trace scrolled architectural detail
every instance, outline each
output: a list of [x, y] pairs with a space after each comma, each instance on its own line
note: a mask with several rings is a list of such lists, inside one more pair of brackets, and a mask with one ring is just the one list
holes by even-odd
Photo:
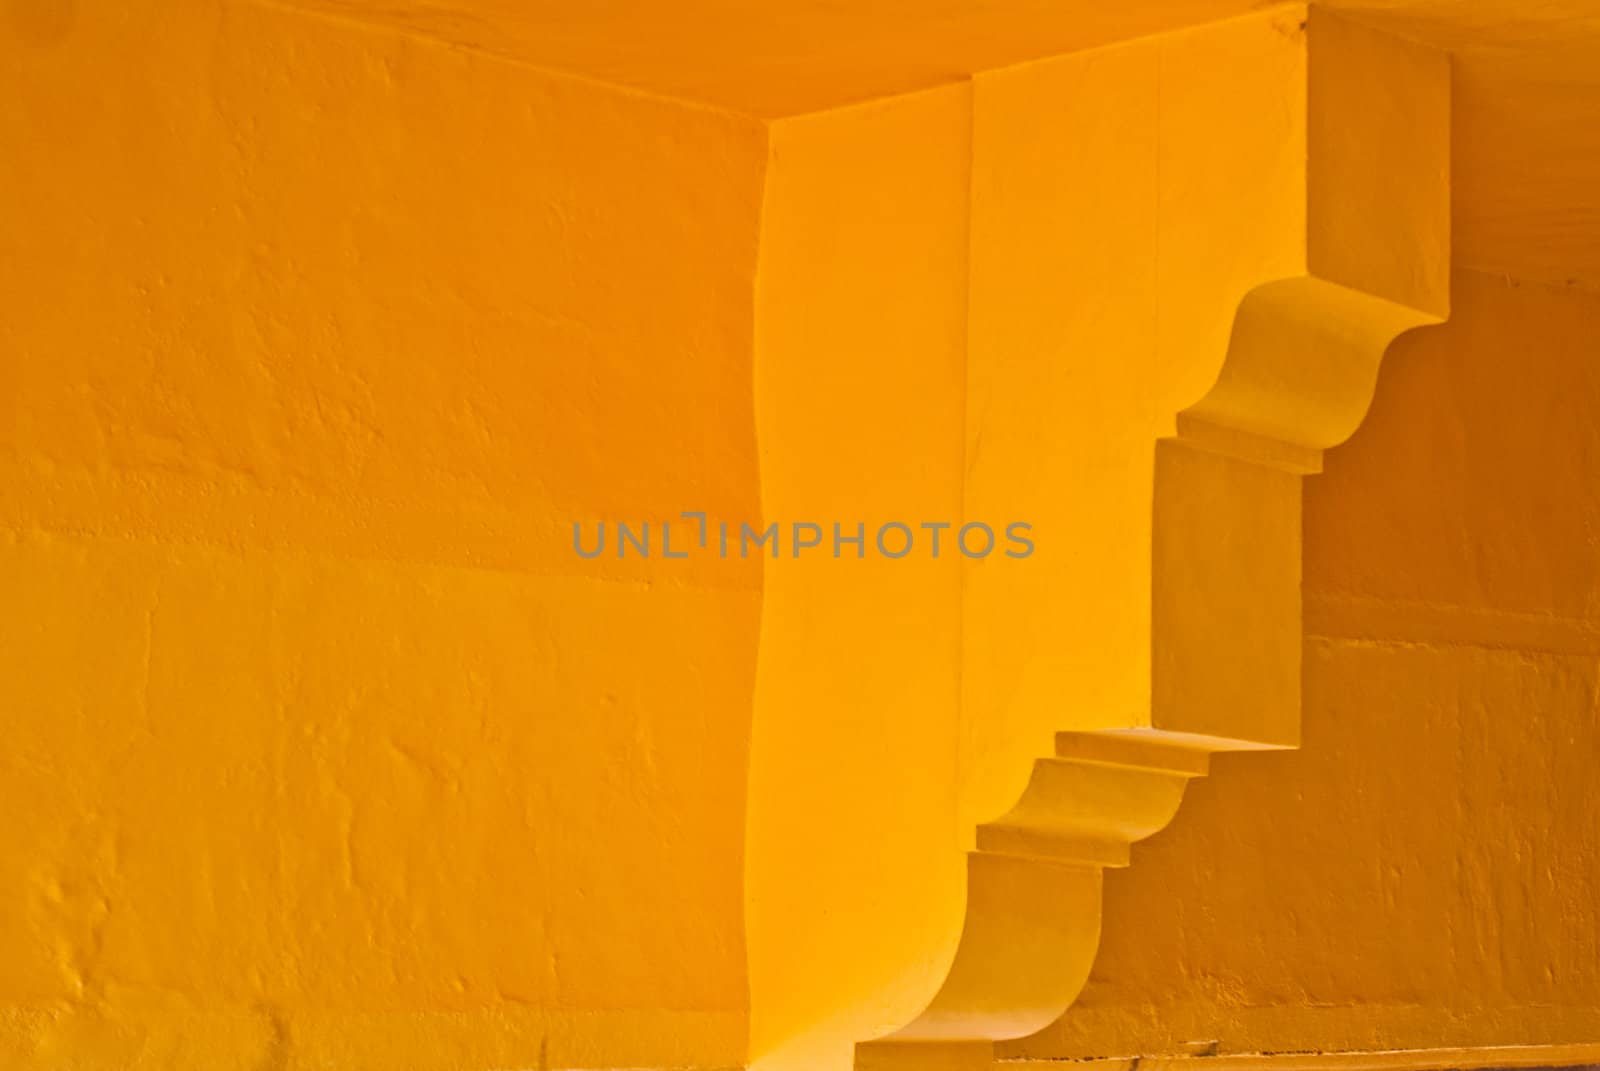
[[[993, 1041], [1025, 1036], [1049, 1025], [1070, 1006], [1089, 977], [1099, 937], [1103, 868], [1129, 865], [1130, 846], [1162, 829], [1174, 817], [1190, 779], [1206, 774], [1211, 752], [1293, 748], [1299, 744], [1301, 479], [1321, 469], [1322, 451], [1351, 435], [1369, 407], [1383, 354], [1400, 332], [1441, 321], [1448, 310], [1448, 67], [1443, 57], [1312, 11], [1301, 24], [1305, 87], [1304, 270], [1249, 285], [1235, 309], [1229, 341], [1209, 391], [1177, 414], [1174, 431], [1155, 443], [1150, 537], [1149, 706], [1144, 722], [1058, 733], [1055, 756], [1037, 759], [1026, 788], [1009, 812], [979, 826], [968, 860], [966, 922], [949, 974], [924, 1011], [899, 1031], [857, 1046], [858, 1069], [980, 1067], [993, 1061]], [[1405, 146], [1395, 141], [1399, 129], [1429, 132]], [[1180, 193], [1186, 176], [1163, 173], [1162, 181]], [[1410, 112], [1397, 124], [1377, 104]]]
[[1208, 752], [1189, 744], [1157, 736], [1065, 732], [1058, 735], [1055, 756], [1037, 760], [1026, 792], [1010, 812], [977, 828], [978, 849], [969, 855], [969, 921], [944, 988], [922, 1016], [896, 1035], [894, 1041], [1013, 1037], [1046, 1026], [1075, 996], [1087, 976], [1099, 930], [1085, 927], [1084, 920], [1099, 918], [1102, 868], [1128, 866], [1130, 844], [1163, 828], [1176, 813], [1188, 781], [1207, 772]]

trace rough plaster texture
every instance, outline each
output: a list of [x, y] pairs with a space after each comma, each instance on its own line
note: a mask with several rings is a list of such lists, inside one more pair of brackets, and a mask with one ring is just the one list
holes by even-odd
[[0, 755], [0, 1064], [9, 1067], [221, 1068], [274, 1066], [405, 1067], [732, 1065], [744, 1058], [746, 1003], [741, 887], [748, 718], [759, 606], [759, 563], [658, 577], [639, 559], [582, 561], [569, 552], [571, 522], [649, 518], [690, 508], [758, 515], [750, 373], [756, 233], [767, 144], [758, 124], [257, 4], [170, 6], [83, 5], [69, 32], [45, 41], [0, 22], [0, 296], [0, 668], [6, 744]]

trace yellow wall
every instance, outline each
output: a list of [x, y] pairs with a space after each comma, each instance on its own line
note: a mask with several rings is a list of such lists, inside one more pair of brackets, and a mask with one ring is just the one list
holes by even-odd
[[1348, 445], [1328, 453], [1325, 475], [1307, 480], [1304, 508], [1306, 617], [1303, 741], [1300, 752], [1218, 757], [1211, 777], [1194, 783], [1173, 826], [1135, 850], [1132, 868], [1108, 873], [1102, 949], [1082, 998], [1053, 1028], [1004, 1049], [1009, 1055], [1155, 1054], [1214, 1039], [1223, 1052], [1345, 1050], [1592, 1042], [1600, 1037], [1600, 806], [1591, 771], [1600, 753], [1600, 564], [1595, 555], [1600, 435], [1592, 416], [1600, 400], [1600, 297], [1458, 274], [1450, 324], [1407, 334], [1388, 354], [1370, 417]]
[[[1439, 315], [1446, 247], [1443, 59], [1296, 6], [772, 124], [274, 5], [213, 0], [153, 14], [95, 2], [77, 18], [0, 33], [0, 143], [0, 203], [17, 207], [0, 230], [0, 814], [0, 1064], [96, 1067], [842, 1067], [853, 1043], [907, 1022], [940, 986], [961, 930], [972, 827], [1010, 806], [1057, 729], [1176, 729], [1291, 743], [1293, 676], [1273, 678], [1257, 725], [1228, 703], [1257, 665], [1202, 627], [1208, 605], [1161, 555], [1156, 442], [1218, 376], [1239, 304], [1268, 280], [1318, 275]], [[1216, 1037], [1232, 1049], [1528, 1042], [1594, 1029], [1594, 801], [1570, 790], [1596, 749], [1592, 510], [1584, 499], [1595, 301], [1465, 278], [1458, 324], [1397, 346], [1371, 429], [1333, 461], [1306, 501], [1305, 753], [1221, 758], [1171, 830], [1107, 879], [1105, 949], [1080, 1007], [1010, 1053], [1104, 1056]], [[1030, 521], [1040, 550], [1032, 560], [577, 559], [571, 523], [666, 521], [688, 508], [734, 522]], [[1187, 598], [1183, 656], [1220, 668], [1201, 706], [1227, 726], [1176, 715], [1152, 659], [1162, 611]], [[1299, 477], [1275, 470], [1269, 499], [1277, 535], [1294, 536]], [[1234, 525], [1201, 484], [1166, 470], [1173, 505]], [[1298, 606], [1289, 556], [1273, 560], [1277, 610]], [[1360, 183], [1399, 174], [1394, 197]]]
[[[839, 1066], [847, 1047], [917, 1019], [953, 958], [952, 997], [900, 1040], [1014, 1036], [1049, 1021], [1049, 1000], [1012, 995], [1032, 965], [989, 920], [1016, 921], [1019, 940], [1092, 949], [1097, 928], [1098, 869], [1064, 880], [1039, 845], [973, 857], [971, 881], [960, 868], [977, 826], [1011, 807], [1060, 730], [1183, 730], [1204, 748], [1293, 745], [1299, 733], [1299, 474], [1184, 447], [1157, 460], [1156, 440], [1177, 430], [1177, 413], [1207, 393], [1242, 334], [1234, 316], [1248, 296], [1288, 286], [1291, 311], [1359, 338], [1439, 315], [1447, 302], [1448, 71], [1443, 56], [1301, 8], [1289, 8], [976, 77], [973, 84], [775, 124], [758, 305], [757, 387], [764, 503], [770, 518], [818, 507], [830, 515], [944, 505], [970, 520], [1031, 522], [1039, 548], [1027, 562], [959, 561], [960, 587], [950, 596], [900, 562], [862, 569], [772, 564], [764, 610], [748, 845], [754, 1056], [772, 1066]], [[1252, 435], [1320, 446], [1346, 435], [1364, 407], [1381, 344], [1282, 355], [1303, 340], [1285, 330], [1264, 360], [1247, 319], [1243, 354], [1257, 366], [1228, 372], [1204, 417]], [[1171, 784], [1135, 774], [1101, 833], [1143, 829]], [[952, 605], [959, 616], [959, 704], [938, 656]], [[950, 399], [960, 397], [965, 350], [964, 456], [952, 455]], [[1287, 367], [1325, 376], [1295, 405], [1298, 382], [1261, 381]], [[1405, 192], [1391, 199], [1372, 187], [1374, 174], [1389, 174]], [[1303, 419], [1311, 428], [1254, 427], [1249, 419]], [[1259, 622], [1255, 632], [1218, 632], [1217, 619]], [[1383, 96], [1404, 96], [1405, 111], [1372, 107]]]
[[[937, 560], [921, 523], [959, 523], [962, 513], [970, 104], [968, 86], [959, 86], [780, 123], [773, 129], [757, 300], [756, 396], [763, 506], [770, 520], [825, 524], [824, 548], [767, 562], [750, 770], [746, 890], [752, 994], [752, 1055], [758, 1068], [848, 1067], [853, 1041], [886, 1032], [914, 1014], [942, 979], [959, 930], [963, 890], [956, 808], [961, 656], [961, 559], [947, 530]], [[871, 542], [888, 521], [910, 525], [921, 549], [901, 559], [885, 558]], [[833, 523], [867, 525], [866, 559], [847, 546], [833, 558]]]
[[1223, 361], [1234, 310], [1253, 285], [1298, 271], [1305, 263], [1305, 112], [1293, 103], [1263, 111], [1259, 99], [1304, 100], [1307, 58], [1299, 8], [983, 74], [975, 82], [973, 281], [969, 362], [967, 510], [973, 517], [1004, 510], [1033, 523], [1040, 550], [1024, 569], [998, 570], [979, 562], [966, 569], [962, 792], [963, 832], [1001, 813], [1019, 797], [1035, 758], [1047, 754], [1055, 731], [1151, 724], [1151, 501], [1156, 439], [1172, 433], [1177, 412], [1206, 393]]
[[252, 4], [94, 5], [54, 39], [0, 32], [0, 560], [0, 1066], [257, 1068], [291, 1051], [298, 1066], [371, 1067], [737, 1065], [746, 1047], [742, 805], [759, 608], [759, 563], [580, 560], [569, 549], [573, 520], [658, 520], [692, 508], [743, 518], [759, 516], [751, 378], [754, 277], [766, 131], [746, 119], [541, 75], [513, 64]]

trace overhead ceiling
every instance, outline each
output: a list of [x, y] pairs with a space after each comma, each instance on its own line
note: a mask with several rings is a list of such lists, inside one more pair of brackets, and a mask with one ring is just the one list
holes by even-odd
[[[416, 33], [544, 68], [768, 119], [790, 116], [949, 82], [983, 70], [1243, 13], [1265, 6], [1252, 0], [742, 0], [587, 0], [300, 0], [302, 6]], [[1460, 265], [1563, 285], [1600, 286], [1600, 0], [1331, 0], [1328, 7], [1456, 54], [1456, 260]]]

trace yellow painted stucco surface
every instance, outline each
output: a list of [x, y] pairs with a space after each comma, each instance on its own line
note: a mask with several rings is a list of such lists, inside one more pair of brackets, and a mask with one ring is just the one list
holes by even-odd
[[1005, 1048], [1010, 1056], [1161, 1055], [1216, 1041], [1222, 1053], [1564, 1044], [1600, 1038], [1600, 798], [1592, 773], [1600, 754], [1600, 625], [1597, 594], [1596, 405], [1600, 403], [1600, 298], [1465, 272], [1455, 276], [1452, 322], [1406, 335], [1389, 352], [1367, 423], [1305, 486], [1304, 735], [1300, 751], [1218, 757], [1211, 777], [1193, 784], [1174, 824], [1135, 851], [1131, 869], [1108, 873], [1102, 950], [1080, 1001], [1051, 1029]]
[[[1304, 100], [1307, 56], [1298, 11], [1159, 37], [986, 74], [975, 80], [974, 269], [969, 357], [967, 509], [975, 516], [1005, 508], [1031, 520], [1045, 549], [1027, 570], [996, 570], [976, 562], [967, 568], [963, 681], [963, 829], [998, 815], [1021, 794], [1034, 757], [1047, 754], [1055, 731], [1151, 724], [1152, 496], [1156, 438], [1172, 434], [1176, 412], [1203, 395], [1219, 371], [1237, 302], [1258, 282], [1297, 272], [1306, 255], [1304, 110], [1289, 102], [1236, 127], [1228, 119], [1260, 97]], [[1184, 177], [1163, 187], [1162, 174]]]
[[578, 559], [570, 550], [572, 522], [655, 521], [686, 509], [759, 517], [751, 379], [753, 280], [767, 135], [757, 124], [265, 6], [210, 3], [161, 7], [83, 4], [71, 32], [55, 40], [0, 34], [0, 681], [0, 1064], [8, 1068], [252, 1068], [266, 1066], [408, 1067], [738, 1065], [746, 1050], [742, 808], [759, 612], [760, 562], [689, 563], [666, 576], [654, 560]]
[[745, 871], [754, 1059], [768, 1068], [847, 1067], [853, 1041], [888, 1031], [911, 1016], [938, 984], [959, 935], [962, 865], [957, 817], [962, 616], [962, 561], [947, 530], [940, 558], [924, 551], [895, 561], [869, 547], [864, 561], [848, 546], [834, 559], [832, 523], [865, 524], [869, 542], [885, 523], [948, 523], [962, 516], [971, 95], [962, 85], [791, 121], [773, 128], [757, 295], [756, 396], [764, 511], [772, 520], [827, 523], [827, 550], [797, 559], [788, 550], [766, 567], [752, 737]]
[[[311, 11], [383, 24], [539, 66], [767, 118], [784, 118], [963, 81], [973, 76], [1144, 36], [1258, 12], [1272, 5], [1251, 0], [985, 0], [854, 0], [686, 0], [677, 4], [630, 0], [575, 6], [563, 0], [289, 0]], [[1403, 38], [1452, 52], [1459, 110], [1470, 119], [1458, 128], [1457, 253], [1462, 265], [1560, 282], [1575, 279], [1600, 285], [1600, 218], [1591, 192], [1600, 181], [1600, 61], [1600, 14], [1591, 0], [1330, 0], [1318, 6]]]
[[[1344, 325], [1353, 291], [1409, 322], [1445, 315], [1450, 180], [1448, 62], [1428, 47], [1298, 5], [1008, 69], [975, 70], [1042, 46], [1020, 22], [980, 47], [962, 19], [920, 27], [887, 77], [864, 42], [821, 66], [741, 54], [735, 70], [670, 65], [671, 47], [560, 74], [469, 10], [210, 0], [156, 13], [86, 2], [62, 19], [14, 2], [0, 31], [0, 143], [0, 271], [0, 1064], [25, 1068], [845, 1067], [853, 1044], [907, 1023], [939, 989], [962, 935], [973, 828], [1013, 804], [1058, 729], [1150, 729], [1305, 752], [1220, 758], [1172, 829], [1107, 879], [1104, 951], [1080, 1007], [1012, 1054], [1121, 1055], [1217, 1036], [1243, 1048], [1566, 1040], [1594, 1028], [1594, 799], [1562, 788], [1595, 753], [1592, 479], [1554, 457], [1592, 461], [1593, 299], [1458, 276], [1459, 323], [1397, 345], [1372, 424], [1299, 499], [1299, 476], [1155, 444], [1220, 376], [1240, 310], [1252, 297]], [[1042, 552], [1028, 562], [927, 560], [575, 556], [573, 524], [667, 522], [689, 509], [737, 522], [1031, 521]], [[1259, 636], [1208, 636], [1171, 535], [1215, 522], [1274, 551], [1225, 561], [1226, 609], [1269, 604]], [[1361, 414], [1257, 404], [1249, 378], [1199, 414], [1322, 446]], [[1236, 11], [1201, 1], [1057, 27], [1056, 52]], [[1293, 619], [1305, 527], [1304, 721]], [[814, 41], [838, 15], [813, 12], [789, 36]], [[707, 35], [696, 46], [727, 57], [748, 37]]]

